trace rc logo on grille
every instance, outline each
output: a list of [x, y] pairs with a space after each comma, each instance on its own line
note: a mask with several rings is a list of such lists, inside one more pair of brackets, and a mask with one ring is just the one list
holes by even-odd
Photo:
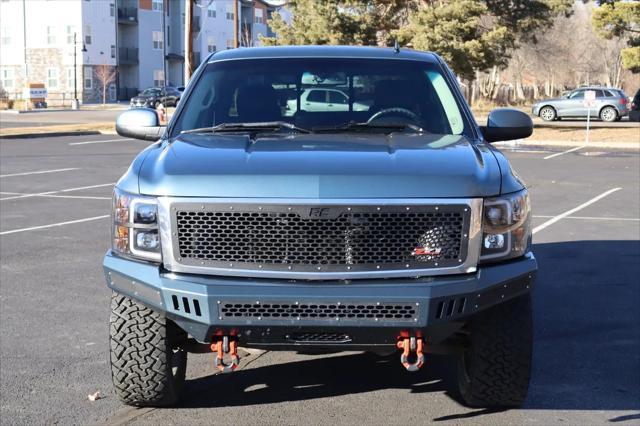
[[418, 246], [413, 250], [411, 254], [414, 256], [435, 256], [439, 255], [442, 251], [442, 249], [438, 247], [439, 248], [435, 248], [420, 246]]

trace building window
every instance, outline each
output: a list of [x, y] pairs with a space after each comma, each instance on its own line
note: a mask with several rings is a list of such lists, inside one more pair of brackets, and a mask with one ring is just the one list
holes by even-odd
[[207, 49], [209, 53], [215, 52], [216, 50], [215, 40], [214, 37], [208, 37], [207, 42]]
[[159, 87], [164, 86], [164, 71], [162, 70], [154, 70], [153, 75], [154, 81], [154, 85], [155, 87]]
[[116, 46], [114, 45], [109, 46], [111, 47], [111, 58], [115, 58], [116, 56]]
[[1, 83], [3, 88], [6, 89], [15, 87], [14, 86], [14, 71], [15, 70], [6, 68], [7, 69], [2, 69], [0, 72], [1, 81], [0, 82]]
[[170, 47], [171, 45], [170, 41], [171, 37], [171, 34], [170, 27], [171, 26], [167, 25], [167, 46]]
[[86, 46], [87, 45], [90, 45], [92, 41], [91, 28], [91, 26], [89, 25], [85, 25], [85, 37], [84, 37]]
[[91, 67], [84, 67], [84, 88], [87, 89], [92, 89], [93, 85], [93, 72]]
[[157, 11], [162, 11], [163, 9], [163, 0], [152, 0], [152, 10]]
[[234, 44], [234, 40], [232, 39], [227, 39], [226, 42], [226, 48], [229, 49], [233, 49], [235, 47]]
[[73, 26], [68, 26], [70, 25], [66, 26], [66, 40], [67, 44], [73, 44], [74, 42], [74, 36], [75, 30]]
[[215, 18], [216, 16], [216, 6], [215, 1], [213, 1], [208, 5], [207, 10], [207, 16], [211, 18]]
[[52, 45], [56, 43], [55, 31], [55, 27], [51, 26], [47, 26], [47, 44]]
[[8, 45], [11, 44], [11, 28], [4, 25], [1, 29], [0, 44], [4, 45]]
[[255, 23], [260, 24], [264, 24], [263, 10], [259, 8], [256, 8], [254, 14], [255, 12]]
[[234, 18], [233, 5], [232, 3], [234, 2], [225, 2], [227, 3], [226, 10], [226, 19], [229, 20], [233, 20]]
[[48, 68], [47, 71], [47, 88], [57, 88], [58, 86], [58, 69], [54, 68]]
[[111, 17], [115, 17], [115, 5], [114, 3], [110, 3], [109, 8], [110, 6], [110, 15]]
[[159, 50], [163, 49], [163, 32], [158, 31], [154, 31], [152, 32], [153, 42], [153, 48], [157, 50]]

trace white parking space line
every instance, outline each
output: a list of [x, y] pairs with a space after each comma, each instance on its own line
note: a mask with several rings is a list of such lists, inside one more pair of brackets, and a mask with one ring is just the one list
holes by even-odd
[[71, 188], [59, 190], [44, 192], [40, 193], [19, 195], [0, 198], [0, 201], [4, 201], [9, 200], [26, 198], [43, 196], [44, 195], [50, 195], [55, 194], [75, 191], [87, 189], [100, 188], [98, 187], [113, 186], [115, 183], [107, 183], [105, 184], [101, 184], [81, 187]]
[[545, 157], [543, 159], [547, 160], [548, 159], [554, 158], [568, 153], [574, 152], [583, 148], [587, 147], [587, 145], [582, 145], [584, 146], [578, 146], [562, 152], [553, 154]]
[[[632, 218], [610, 217], [601, 217], [579, 216], [568, 216], [563, 219], [589, 220], [594, 220], [617, 221], [640, 221], [640, 218]], [[551, 215], [534, 215], [533, 218], [551, 218], [556, 217]]]
[[51, 224], [19, 229], [12, 230], [0, 232], [0, 235], [6, 235], [23, 232], [43, 229], [79, 223], [98, 220], [108, 218], [111, 216], [109, 215], [104, 215], [100, 216], [92, 217], [70, 221], [63, 222]]
[[61, 169], [45, 170], [29, 172], [17, 173], [0, 175], [0, 178], [5, 178], [9, 177], [22, 176], [32, 175], [43, 174], [61, 172], [67, 171], [80, 170], [80, 168], [65, 168]]
[[82, 196], [60, 195], [52, 195], [50, 194], [46, 195], [34, 194], [30, 194], [11, 192], [0, 192], [1, 195], [27, 195], [35, 197], [59, 198], [72, 199], [77, 199], [100, 200], [111, 200], [111, 197], [86, 196]]
[[76, 142], [69, 143], [68, 145], [72, 146], [81, 145], [93, 144], [106, 143], [122, 142], [127, 141], [132, 141], [136, 139], [126, 138], [119, 138], [121, 139], [100, 140], [78, 142]]
[[622, 189], [618, 187], [619, 188], [614, 188], [607, 191], [578, 206], [559, 215], [553, 217], [547, 221], [538, 226], [533, 229], [532, 233], [534, 234], [542, 230], [564, 218], [565, 218], [580, 210], [581, 210], [613, 193]]

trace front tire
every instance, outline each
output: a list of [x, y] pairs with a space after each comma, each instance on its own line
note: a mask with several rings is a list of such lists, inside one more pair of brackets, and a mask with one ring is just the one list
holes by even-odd
[[531, 374], [532, 342], [532, 320], [531, 295], [528, 294], [496, 306], [475, 316], [468, 324], [470, 334], [468, 347], [458, 360], [458, 389], [465, 403], [474, 407], [501, 407], [520, 406], [526, 398]]
[[118, 398], [125, 404], [136, 406], [162, 406], [173, 405], [179, 401], [184, 385], [187, 361], [187, 352], [175, 346], [184, 333], [162, 315], [127, 297], [113, 292], [111, 303], [110, 330], [110, 354], [112, 378]]
[[600, 112], [600, 119], [603, 121], [608, 122], [612, 122], [617, 121], [618, 117], [618, 114], [615, 108], [608, 106], [603, 108]]
[[544, 121], [553, 121], [557, 118], [557, 114], [555, 109], [553, 107], [549, 106], [545, 106], [540, 110], [539, 115]]

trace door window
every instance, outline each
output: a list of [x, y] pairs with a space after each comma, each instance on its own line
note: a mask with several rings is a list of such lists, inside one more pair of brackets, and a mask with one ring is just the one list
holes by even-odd
[[309, 94], [307, 98], [308, 103], [309, 102], [313, 102], [326, 103], [326, 92], [321, 90], [312, 90]]
[[584, 91], [582, 90], [578, 90], [580, 91], [575, 91], [570, 94], [569, 98], [572, 99], [578, 100], [579, 99], [583, 99], [584, 97]]
[[339, 104], [348, 104], [348, 99], [346, 95], [341, 92], [337, 91], [329, 91], [329, 101], [330, 103]]

